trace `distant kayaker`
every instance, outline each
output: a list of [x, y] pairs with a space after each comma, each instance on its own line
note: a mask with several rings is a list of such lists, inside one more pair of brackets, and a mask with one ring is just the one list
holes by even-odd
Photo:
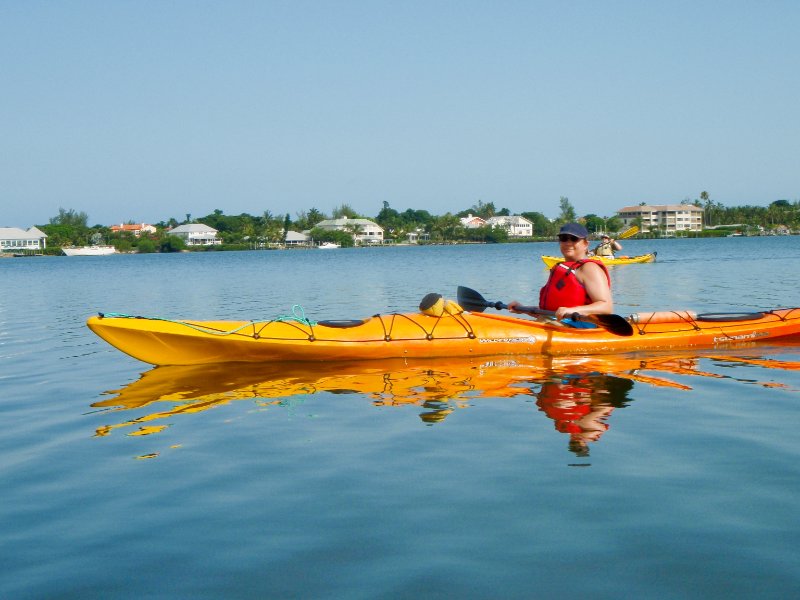
[[[539, 308], [554, 312], [557, 319], [562, 320], [575, 312], [584, 315], [613, 313], [613, 303], [610, 280], [607, 270], [600, 260], [588, 257], [588, 230], [578, 223], [568, 223], [561, 227], [558, 236], [560, 250], [565, 260], [557, 264], [551, 269], [548, 281], [540, 290]], [[513, 300], [509, 305], [510, 311], [517, 312], [515, 308], [522, 303]], [[575, 326], [586, 326], [583, 322], [568, 321]]]
[[600, 243], [594, 248], [593, 253], [596, 256], [610, 258], [614, 258], [614, 252], [622, 250], [622, 246], [619, 242], [612, 238], [607, 234], [602, 234]]

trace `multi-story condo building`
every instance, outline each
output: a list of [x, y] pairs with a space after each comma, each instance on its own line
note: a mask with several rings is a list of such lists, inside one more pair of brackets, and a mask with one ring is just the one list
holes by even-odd
[[624, 223], [626, 227], [632, 225], [639, 219], [641, 220], [641, 232], [657, 231], [667, 235], [673, 235], [677, 232], [688, 231], [701, 231], [703, 227], [703, 208], [690, 204], [662, 205], [644, 205], [624, 207], [618, 210], [617, 213]]

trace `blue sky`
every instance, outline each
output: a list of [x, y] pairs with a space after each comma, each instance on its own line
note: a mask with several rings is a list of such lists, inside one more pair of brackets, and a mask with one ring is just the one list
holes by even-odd
[[0, 227], [44, 224], [62, 208], [87, 212], [90, 224], [195, 218], [219, 209], [228, 214], [291, 214], [314, 207], [325, 213], [345, 203], [366, 216], [376, 216], [386, 200], [394, 210], [425, 209], [434, 214], [461, 211], [481, 201], [516, 212], [535, 211], [557, 217], [560, 197], [567, 195], [579, 214], [611, 215], [619, 207], [642, 203], [677, 203], [708, 191], [712, 199], [727, 206], [800, 199], [800, 3], [792, 1], [741, 2], [451, 1], [54, 1], [0, 0]]

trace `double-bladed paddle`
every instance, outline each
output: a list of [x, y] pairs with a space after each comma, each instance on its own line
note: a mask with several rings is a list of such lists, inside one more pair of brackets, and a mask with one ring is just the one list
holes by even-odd
[[626, 239], [635, 235], [639, 232], [639, 227], [635, 225], [629, 228], [620, 234], [616, 239]]
[[[576, 312], [569, 316], [572, 320], [593, 323], [616, 335], [623, 336], [632, 336], [634, 331], [632, 326], [624, 317], [614, 314], [603, 314], [583, 315]], [[498, 310], [509, 309], [508, 305], [499, 301], [494, 302], [488, 301], [478, 292], [467, 287], [459, 286], [457, 290], [457, 296], [458, 304], [466, 310], [474, 312], [482, 312], [487, 308], [494, 308]], [[541, 309], [536, 307], [517, 305], [514, 310], [528, 314], [555, 317], [555, 312]]]

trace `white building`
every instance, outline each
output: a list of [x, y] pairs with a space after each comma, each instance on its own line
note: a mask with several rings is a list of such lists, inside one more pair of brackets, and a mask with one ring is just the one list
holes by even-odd
[[139, 224], [123, 224], [117, 225], [112, 225], [110, 228], [113, 233], [125, 232], [132, 233], [136, 238], [140, 237], [142, 233], [146, 233], [155, 234], [157, 231], [155, 226], [143, 223]]
[[468, 229], [474, 229], [479, 228], [485, 226], [487, 222], [482, 218], [478, 216], [475, 216], [470, 213], [467, 217], [460, 218], [460, 221], [463, 226]]
[[196, 223], [179, 225], [171, 230], [167, 234], [181, 238], [189, 246], [203, 246], [218, 245], [222, 243], [221, 239], [217, 238], [218, 231], [204, 224]]
[[421, 241], [426, 242], [430, 242], [430, 234], [425, 231], [424, 228], [416, 228], [415, 230], [407, 233], [406, 235], [408, 243], [416, 244]]
[[616, 211], [626, 227], [633, 225], [637, 219], [641, 219], [641, 230], [646, 233], [652, 230], [663, 232], [668, 235], [683, 231], [703, 231], [703, 208], [690, 204], [679, 204], [677, 205], [642, 205], [625, 207]]
[[494, 216], [487, 219], [486, 223], [493, 227], [503, 228], [507, 230], [509, 237], [532, 237], [533, 233], [533, 223], [527, 219], [521, 216]]
[[284, 242], [286, 246], [309, 246], [311, 242], [310, 236], [304, 232], [302, 233], [289, 230], [286, 233], [285, 241]]
[[7, 252], [40, 251], [46, 248], [46, 241], [47, 235], [34, 226], [26, 230], [12, 227], [0, 227], [0, 252]]
[[353, 218], [341, 217], [343, 218], [323, 220], [314, 226], [323, 230], [334, 231], [345, 231], [351, 233], [355, 242], [367, 244], [383, 243], [384, 239], [384, 229], [379, 225], [371, 220], [360, 218]]

